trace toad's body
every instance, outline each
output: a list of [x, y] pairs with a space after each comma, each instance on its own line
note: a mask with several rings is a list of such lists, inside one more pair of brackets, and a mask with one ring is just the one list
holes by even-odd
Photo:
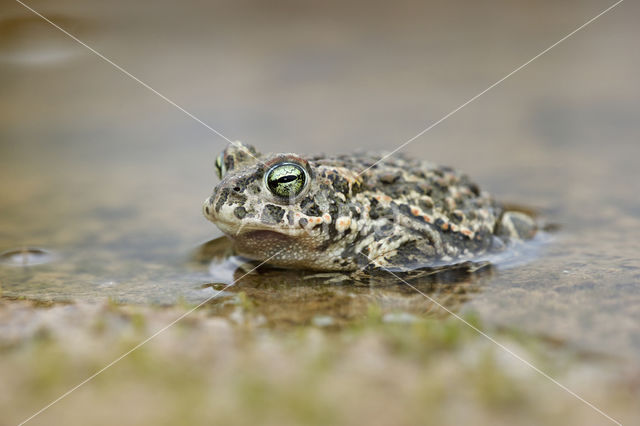
[[228, 146], [217, 162], [218, 172], [222, 179], [204, 205], [204, 214], [232, 239], [239, 254], [277, 266], [321, 270], [355, 270], [367, 267], [409, 269], [440, 265], [469, 259], [504, 246], [509, 239], [529, 239], [536, 231], [532, 218], [521, 213], [507, 212], [465, 175], [427, 162], [397, 156], [385, 157], [367, 154], [335, 156], [299, 156], [295, 154], [260, 154], [251, 146], [235, 143]]

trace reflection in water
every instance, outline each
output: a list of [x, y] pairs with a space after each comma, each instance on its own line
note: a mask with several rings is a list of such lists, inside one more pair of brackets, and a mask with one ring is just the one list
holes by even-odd
[[[385, 271], [346, 273], [320, 273], [312, 271], [290, 270], [261, 267], [249, 273], [258, 262], [251, 262], [229, 255], [231, 251], [229, 240], [223, 237], [202, 245], [193, 255], [193, 264], [210, 270], [215, 281], [202, 285], [214, 291], [211, 295], [223, 292], [209, 303], [228, 316], [236, 305], [227, 303], [228, 299], [241, 297], [245, 304], [249, 304], [253, 313], [262, 316], [270, 326], [279, 327], [306, 324], [340, 326], [362, 318], [372, 309], [378, 309], [387, 321], [409, 321], [413, 318], [428, 316], [443, 316], [447, 313], [437, 305], [442, 305], [455, 312], [475, 293], [479, 292], [485, 283], [493, 274], [493, 267], [487, 262], [472, 263], [468, 262], [443, 268], [418, 270], [397, 274], [414, 288]], [[428, 296], [421, 295], [416, 289]]]

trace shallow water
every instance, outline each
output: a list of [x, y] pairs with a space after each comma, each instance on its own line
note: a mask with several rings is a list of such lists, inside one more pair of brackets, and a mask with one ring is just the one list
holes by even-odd
[[[525, 6], [502, 2], [472, 6], [467, 3], [384, 5], [330, 4], [310, 5], [221, 2], [158, 3], [153, 9], [125, 2], [69, 1], [32, 5], [132, 73], [232, 139], [253, 143], [263, 151], [348, 152], [359, 148], [390, 151], [608, 6], [606, 2], [538, 2]], [[47, 300], [114, 300], [127, 303], [151, 304], [198, 303], [218, 292], [220, 282], [239, 277], [234, 265], [214, 268], [193, 261], [194, 250], [221, 233], [201, 216], [201, 203], [215, 183], [213, 161], [226, 142], [49, 25], [34, 18], [16, 3], [0, 11], [0, 252], [33, 248], [51, 252], [50, 262], [31, 266], [0, 264], [0, 283], [3, 296]], [[567, 341], [572, 345], [632, 359], [640, 358], [640, 178], [639, 159], [640, 101], [637, 4], [629, 2], [612, 11], [408, 146], [408, 154], [465, 170], [497, 198], [537, 209], [546, 223], [558, 223], [561, 229], [519, 262], [500, 262], [488, 273], [424, 282], [426, 292], [452, 310], [477, 312], [485, 323], [507, 326]], [[425, 298], [396, 284], [361, 285], [296, 271], [260, 271], [243, 278], [229, 293], [245, 292], [272, 326], [312, 323], [338, 325], [362, 314], [372, 302], [397, 315], [446, 315]]]

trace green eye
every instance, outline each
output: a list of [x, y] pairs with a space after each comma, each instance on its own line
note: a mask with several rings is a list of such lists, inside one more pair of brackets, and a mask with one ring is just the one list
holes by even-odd
[[276, 196], [286, 198], [294, 197], [300, 193], [304, 188], [307, 181], [307, 175], [304, 169], [299, 165], [292, 163], [281, 163], [271, 168], [266, 175], [266, 183], [270, 191]]
[[218, 177], [222, 180], [222, 178], [226, 172], [222, 157], [222, 155], [221, 155], [216, 158], [215, 165]]

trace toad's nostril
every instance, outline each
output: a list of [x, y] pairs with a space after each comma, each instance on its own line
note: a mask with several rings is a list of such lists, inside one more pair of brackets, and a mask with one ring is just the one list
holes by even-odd
[[206, 217], [210, 217], [211, 213], [213, 213], [213, 200], [214, 202], [213, 196], [211, 196], [206, 199], [203, 204], [203, 213]]
[[242, 189], [238, 186], [236, 186], [232, 189], [236, 192], [240, 192], [241, 190]]

